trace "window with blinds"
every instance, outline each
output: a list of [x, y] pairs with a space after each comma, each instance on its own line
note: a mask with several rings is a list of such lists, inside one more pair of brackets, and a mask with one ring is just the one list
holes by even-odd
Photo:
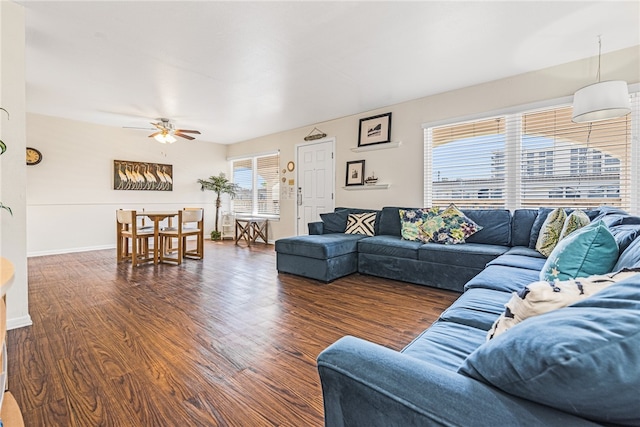
[[572, 123], [572, 106], [551, 107], [533, 111], [527, 111], [479, 120], [429, 128], [425, 129], [425, 206], [441, 206], [453, 203], [463, 208], [536, 208], [542, 206], [554, 206], [592, 208], [606, 204], [630, 210], [640, 205], [640, 192], [630, 185], [639, 178], [637, 171], [640, 166], [640, 152], [632, 147], [632, 141], [640, 128], [640, 104], [638, 94], [631, 94], [632, 113], [621, 118], [589, 123]]
[[231, 161], [232, 173], [232, 180], [238, 187], [233, 203], [233, 211], [238, 214], [253, 215], [278, 216], [280, 212], [279, 198], [280, 194], [279, 153], [274, 154], [255, 156]]
[[618, 206], [628, 210], [630, 205], [631, 133], [631, 114], [621, 118], [589, 123], [575, 123], [571, 121], [572, 110], [570, 106], [522, 114], [522, 150], [520, 162], [521, 172], [521, 207], [556, 206], [568, 206], [586, 208], [596, 207], [604, 204]]
[[432, 161], [432, 204], [437, 207], [453, 203], [462, 208], [485, 207], [504, 207], [505, 180], [506, 176], [505, 153], [505, 118], [500, 117], [484, 120], [433, 128], [431, 133]]

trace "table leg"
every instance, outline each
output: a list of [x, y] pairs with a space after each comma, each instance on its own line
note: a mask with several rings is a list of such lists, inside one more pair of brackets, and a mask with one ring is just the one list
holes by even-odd
[[159, 224], [160, 220], [157, 216], [154, 219], [154, 265], [157, 265], [159, 262], [159, 252], [160, 248], [159, 239]]

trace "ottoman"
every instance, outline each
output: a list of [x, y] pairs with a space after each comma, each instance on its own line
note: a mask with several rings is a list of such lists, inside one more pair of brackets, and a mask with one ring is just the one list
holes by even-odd
[[322, 281], [326, 283], [358, 271], [358, 258], [357, 245], [359, 240], [368, 237], [361, 234], [351, 234], [334, 233], [328, 234], [297, 236], [280, 239], [275, 242], [275, 248], [277, 255], [277, 268], [278, 272], [288, 273]]

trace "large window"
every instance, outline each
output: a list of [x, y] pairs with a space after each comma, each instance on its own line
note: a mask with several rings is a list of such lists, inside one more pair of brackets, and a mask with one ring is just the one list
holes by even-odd
[[440, 206], [452, 203], [464, 208], [501, 207], [512, 209], [523, 207], [564, 206], [590, 208], [605, 204], [628, 209], [637, 204], [637, 193], [632, 190], [633, 173], [640, 165], [636, 147], [632, 153], [633, 134], [638, 132], [638, 97], [632, 95], [632, 113], [624, 117], [598, 122], [577, 124], [571, 121], [572, 106], [555, 107], [532, 111], [526, 111], [478, 120], [425, 128], [425, 206]]
[[240, 214], [266, 216], [278, 216], [280, 211], [279, 199], [280, 195], [279, 153], [260, 155], [239, 159], [232, 160], [232, 181], [239, 187], [233, 202], [233, 212]]

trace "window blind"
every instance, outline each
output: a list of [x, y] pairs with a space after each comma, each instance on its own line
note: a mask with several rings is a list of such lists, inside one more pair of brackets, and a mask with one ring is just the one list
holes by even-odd
[[640, 212], [640, 186], [631, 184], [640, 182], [640, 146], [631, 142], [640, 136], [640, 98], [636, 92], [630, 95], [632, 112], [624, 117], [591, 123], [573, 123], [571, 119], [572, 107], [564, 105], [519, 112], [512, 112], [500, 116], [425, 128], [424, 145], [424, 193], [425, 206], [441, 206], [452, 203], [464, 208], [536, 208], [542, 206], [557, 206], [583, 208], [594, 208], [604, 204], [621, 207], [632, 212]]
[[433, 128], [431, 136], [432, 157], [431, 182], [432, 194], [431, 203], [435, 206], [443, 206], [453, 203], [462, 208], [487, 207], [504, 207], [504, 196], [506, 172], [505, 153], [505, 117], [487, 119]]
[[233, 182], [239, 187], [233, 202], [233, 211], [238, 214], [261, 215], [266, 215], [270, 216], [279, 215], [280, 178], [279, 171], [279, 154], [270, 154], [241, 159], [231, 160]]
[[631, 114], [621, 118], [589, 123], [575, 123], [571, 121], [572, 108], [568, 106], [527, 113], [522, 116], [521, 190], [522, 207], [555, 206], [569, 206], [583, 208], [593, 208], [604, 204], [617, 206], [629, 210], [630, 202], [631, 139]]

